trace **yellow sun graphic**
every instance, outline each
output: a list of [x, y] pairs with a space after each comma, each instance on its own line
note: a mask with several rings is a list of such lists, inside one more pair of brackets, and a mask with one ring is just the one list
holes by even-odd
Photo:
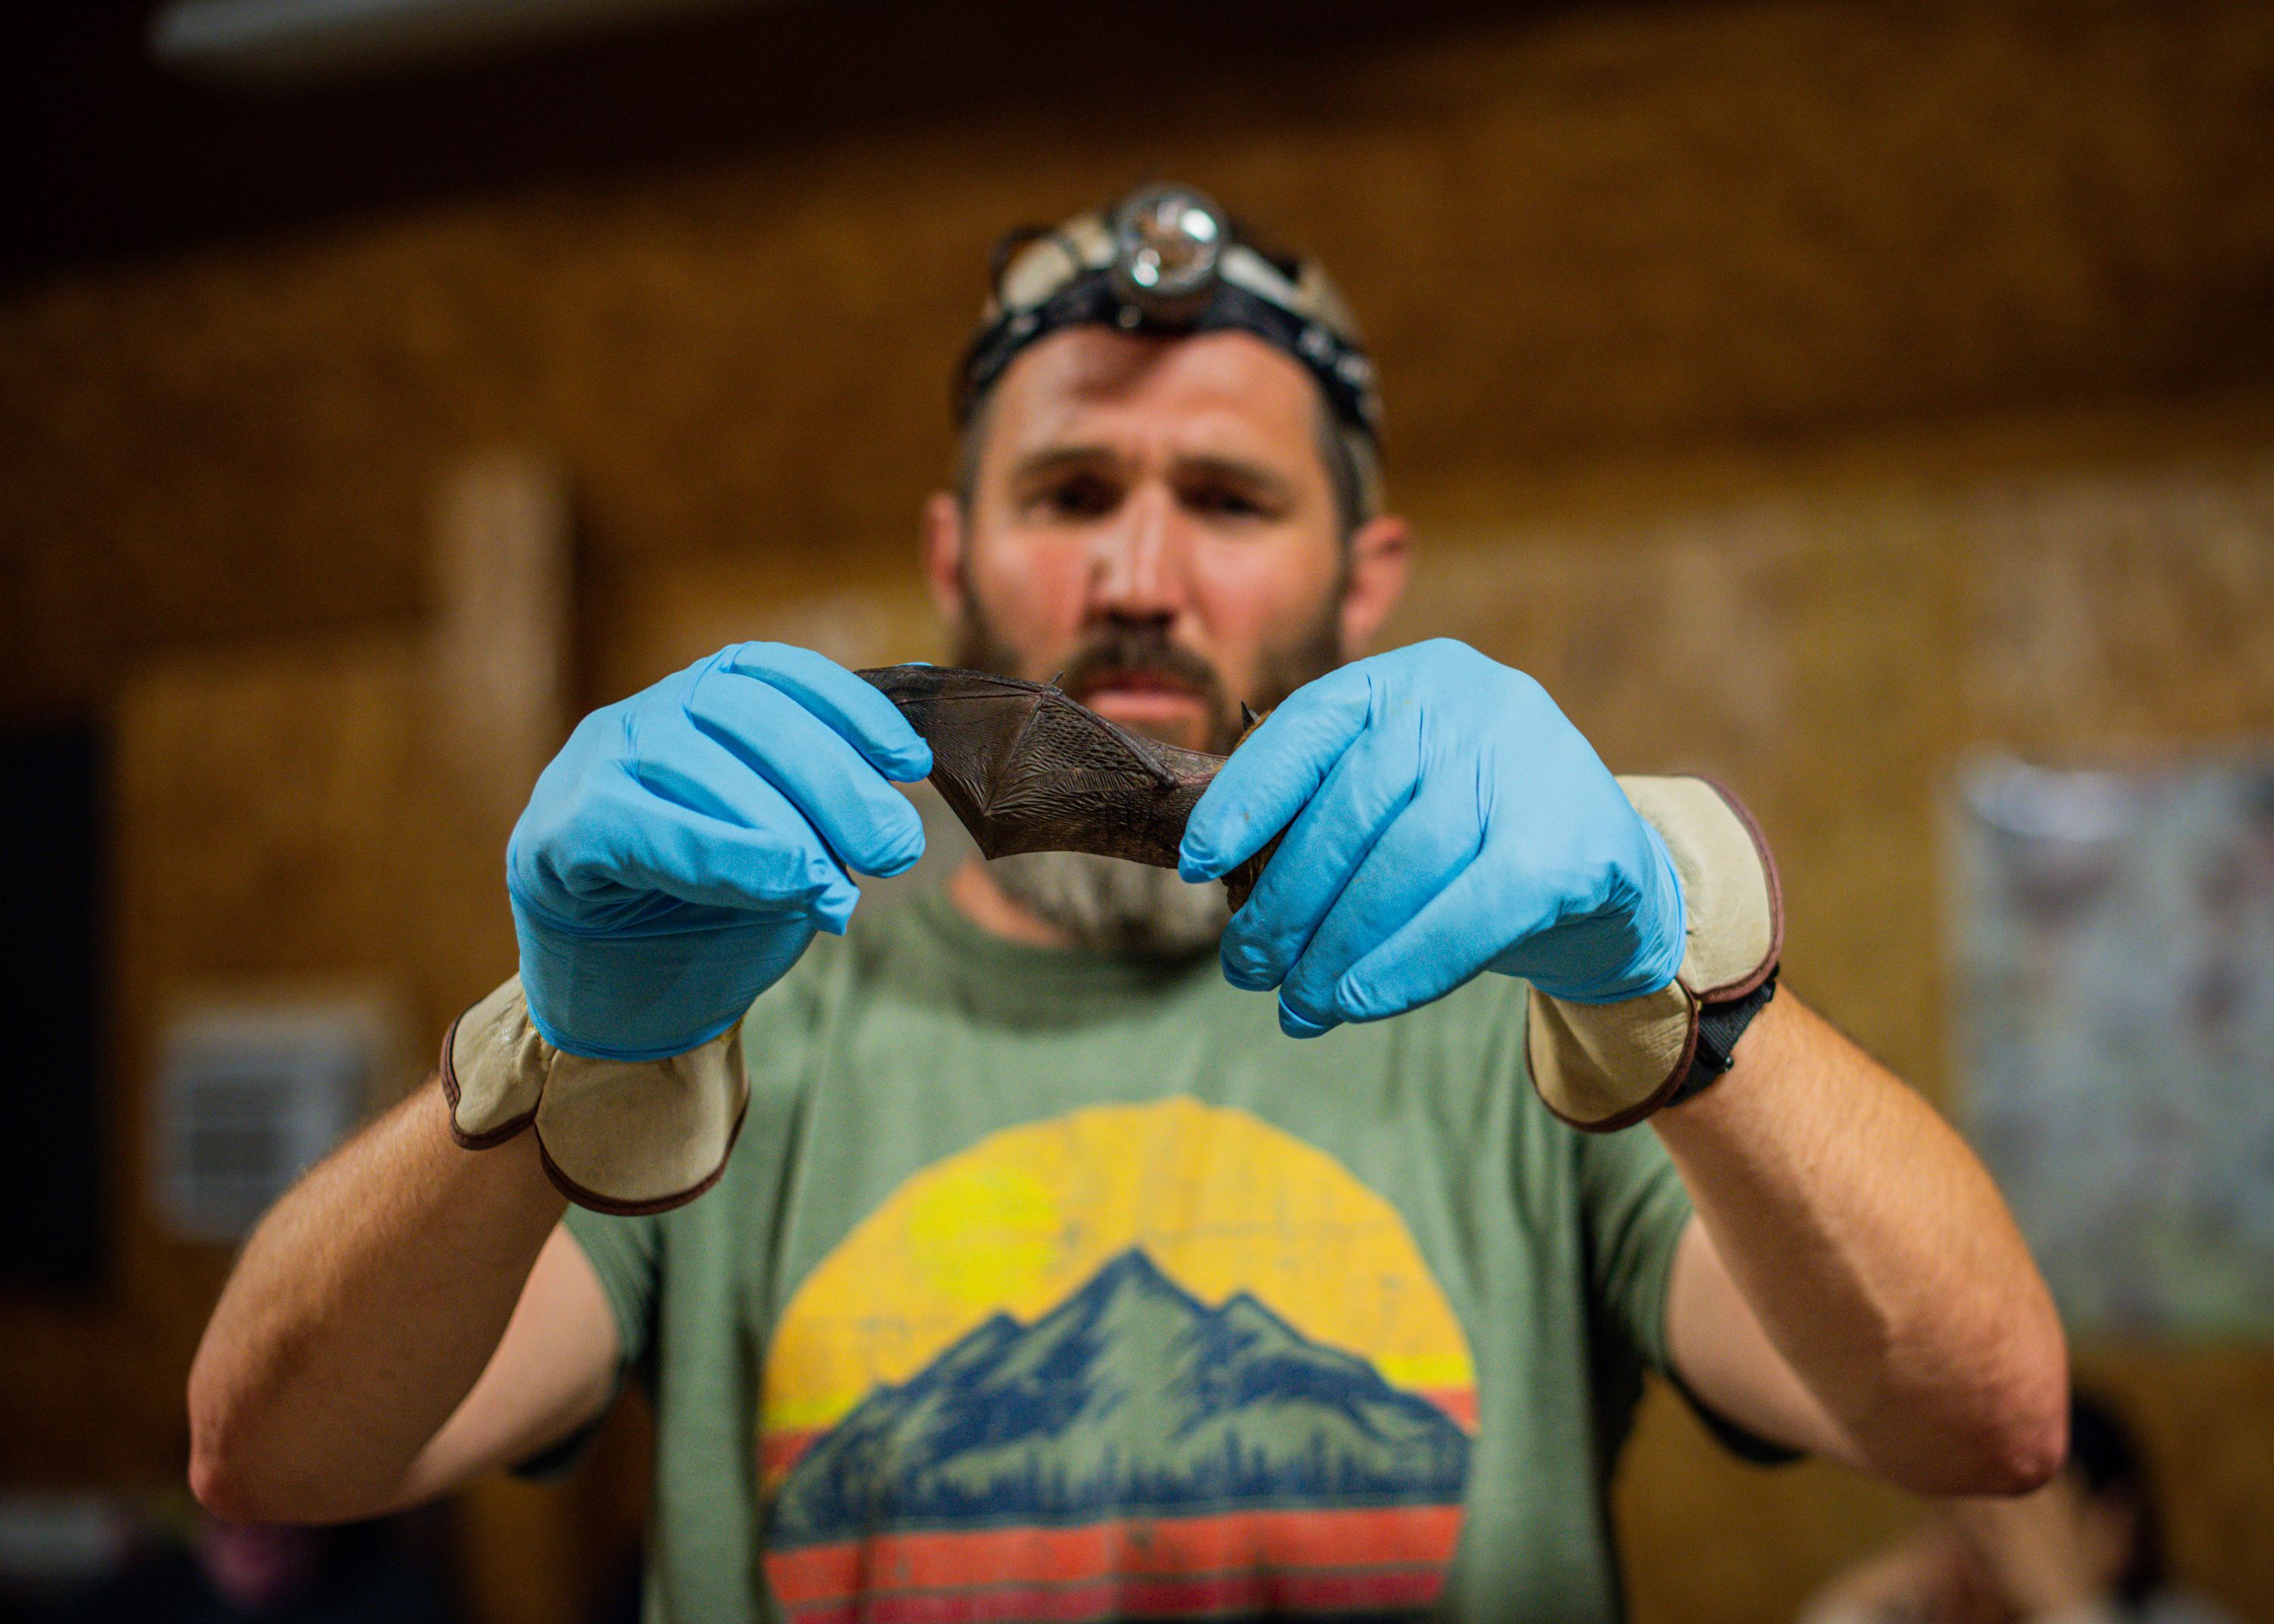
[[1330, 1155], [1246, 1112], [1178, 1097], [1153, 1103], [1096, 1107], [998, 1132], [910, 1177], [858, 1225], [797, 1288], [765, 1354], [761, 1432], [785, 1445], [832, 1425], [877, 1386], [903, 1383], [976, 1326], [998, 1312], [1028, 1324], [1077, 1291], [1108, 1261], [1135, 1246], [1193, 1297], [1211, 1306], [1246, 1290], [1306, 1336], [1364, 1357], [1392, 1385], [1434, 1398], [1465, 1425], [1474, 1425], [1474, 1369], [1466, 1339], [1398, 1213]]

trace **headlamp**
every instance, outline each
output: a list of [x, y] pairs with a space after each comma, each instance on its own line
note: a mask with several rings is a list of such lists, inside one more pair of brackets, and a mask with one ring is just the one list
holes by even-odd
[[1173, 187], [1156, 187], [1138, 192], [1124, 202], [1114, 221], [1111, 282], [1121, 299], [1158, 325], [1190, 322], [1214, 288], [1224, 246], [1231, 236], [1230, 226], [1212, 203], [1197, 192]]
[[1359, 477], [1361, 505], [1370, 513], [1378, 503], [1378, 402], [1373, 371], [1346, 307], [1316, 262], [1274, 255], [1245, 239], [1224, 212], [1200, 191], [1179, 185], [1155, 185], [1133, 192], [1111, 210], [1081, 214], [1055, 229], [1027, 229], [1007, 237], [997, 250], [990, 297], [959, 374], [955, 409], [964, 424], [1023, 348], [1065, 327], [1105, 324], [1129, 332], [1182, 335], [1219, 330], [1247, 331], [1295, 358], [1318, 380]]

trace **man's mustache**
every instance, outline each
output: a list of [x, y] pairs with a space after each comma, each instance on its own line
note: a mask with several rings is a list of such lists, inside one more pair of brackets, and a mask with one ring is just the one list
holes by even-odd
[[[1138, 679], [1186, 691], [1201, 701], [1209, 711], [1207, 748], [1228, 753], [1244, 732], [1244, 717], [1214, 665], [1193, 650], [1173, 641], [1164, 626], [1111, 621], [1093, 630], [1058, 671], [1055, 680], [1063, 690], [1081, 703], [1118, 680]], [[1031, 680], [1049, 674], [1049, 667], [1033, 669], [1033, 661], [1000, 637], [975, 594], [968, 598], [969, 613], [958, 636], [957, 662], [968, 668]], [[1263, 703], [1274, 703], [1284, 694], [1273, 686], [1279, 679], [1267, 669]], [[1287, 690], [1317, 672], [1307, 670], [1285, 686]]]
[[1103, 688], [1125, 684], [1135, 678], [1189, 693], [1203, 701], [1219, 720], [1229, 716], [1231, 707], [1220, 675], [1207, 659], [1170, 640], [1164, 632], [1115, 627], [1097, 635], [1078, 650], [1057, 680], [1058, 687], [1079, 702]]

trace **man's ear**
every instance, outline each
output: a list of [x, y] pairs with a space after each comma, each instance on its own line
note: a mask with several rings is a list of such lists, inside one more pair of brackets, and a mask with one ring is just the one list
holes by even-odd
[[939, 490], [928, 497], [922, 515], [922, 570], [937, 612], [951, 633], [960, 636], [964, 628], [966, 610], [962, 571], [966, 531], [963, 506], [953, 492]]
[[1412, 531], [1406, 521], [1397, 515], [1384, 514], [1367, 522], [1349, 538], [1345, 586], [1340, 611], [1340, 629], [1345, 654], [1354, 655], [1367, 649], [1401, 599], [1409, 578]]

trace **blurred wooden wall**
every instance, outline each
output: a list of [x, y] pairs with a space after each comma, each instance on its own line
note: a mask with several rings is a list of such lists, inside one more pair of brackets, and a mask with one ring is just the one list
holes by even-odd
[[[2274, 11], [2254, 2], [1754, 0], [1751, 4], [1577, 7], [1369, 37], [1246, 86], [1163, 78], [1141, 123], [955, 102], [648, 173], [525, 188], [74, 272], [0, 293], [0, 717], [107, 714], [120, 749], [117, 1270], [96, 1305], [0, 1300], [0, 1482], [147, 1482], [177, 1470], [180, 1377], [225, 1259], [157, 1239], [141, 1202], [139, 1125], [160, 989], [323, 971], [388, 982], [433, 1030], [511, 963], [497, 846], [544, 729], [734, 636], [787, 635], [852, 659], [940, 652], [910, 573], [916, 506], [947, 462], [946, 381], [998, 229], [1070, 212], [1153, 171], [1187, 177], [1332, 264], [1370, 330], [1387, 381], [1391, 488], [1426, 539], [1403, 636], [1449, 630], [1536, 672], [1620, 766], [1715, 769], [1744, 788], [1776, 838], [1793, 898], [1792, 982], [1939, 1100], [1946, 1093], [1937, 799], [1962, 752], [1986, 744], [2070, 759], [2274, 735]], [[1621, 1490], [1638, 1617], [1670, 1622], [1780, 1618], [1827, 1571], [1916, 1515], [1904, 1500], [1815, 1466], [1763, 1475], [1722, 1460], [1673, 1404], [1653, 1401]], [[2180, 1572], [2246, 1613], [2274, 1617], [2274, 1355], [2109, 1349], [2085, 1360], [2139, 1410], [2170, 1485]], [[531, 447], [574, 492], [573, 629], [524, 657], [550, 663], [567, 704], [520, 696], [509, 748], [455, 694], [486, 692], [479, 620], [438, 560], [457, 470], [499, 447]], [[490, 1618], [560, 1617], [624, 1500], [606, 1489], [493, 1492], [471, 1515], [491, 1535], [474, 1581]], [[433, 761], [486, 763], [434, 788]]]

